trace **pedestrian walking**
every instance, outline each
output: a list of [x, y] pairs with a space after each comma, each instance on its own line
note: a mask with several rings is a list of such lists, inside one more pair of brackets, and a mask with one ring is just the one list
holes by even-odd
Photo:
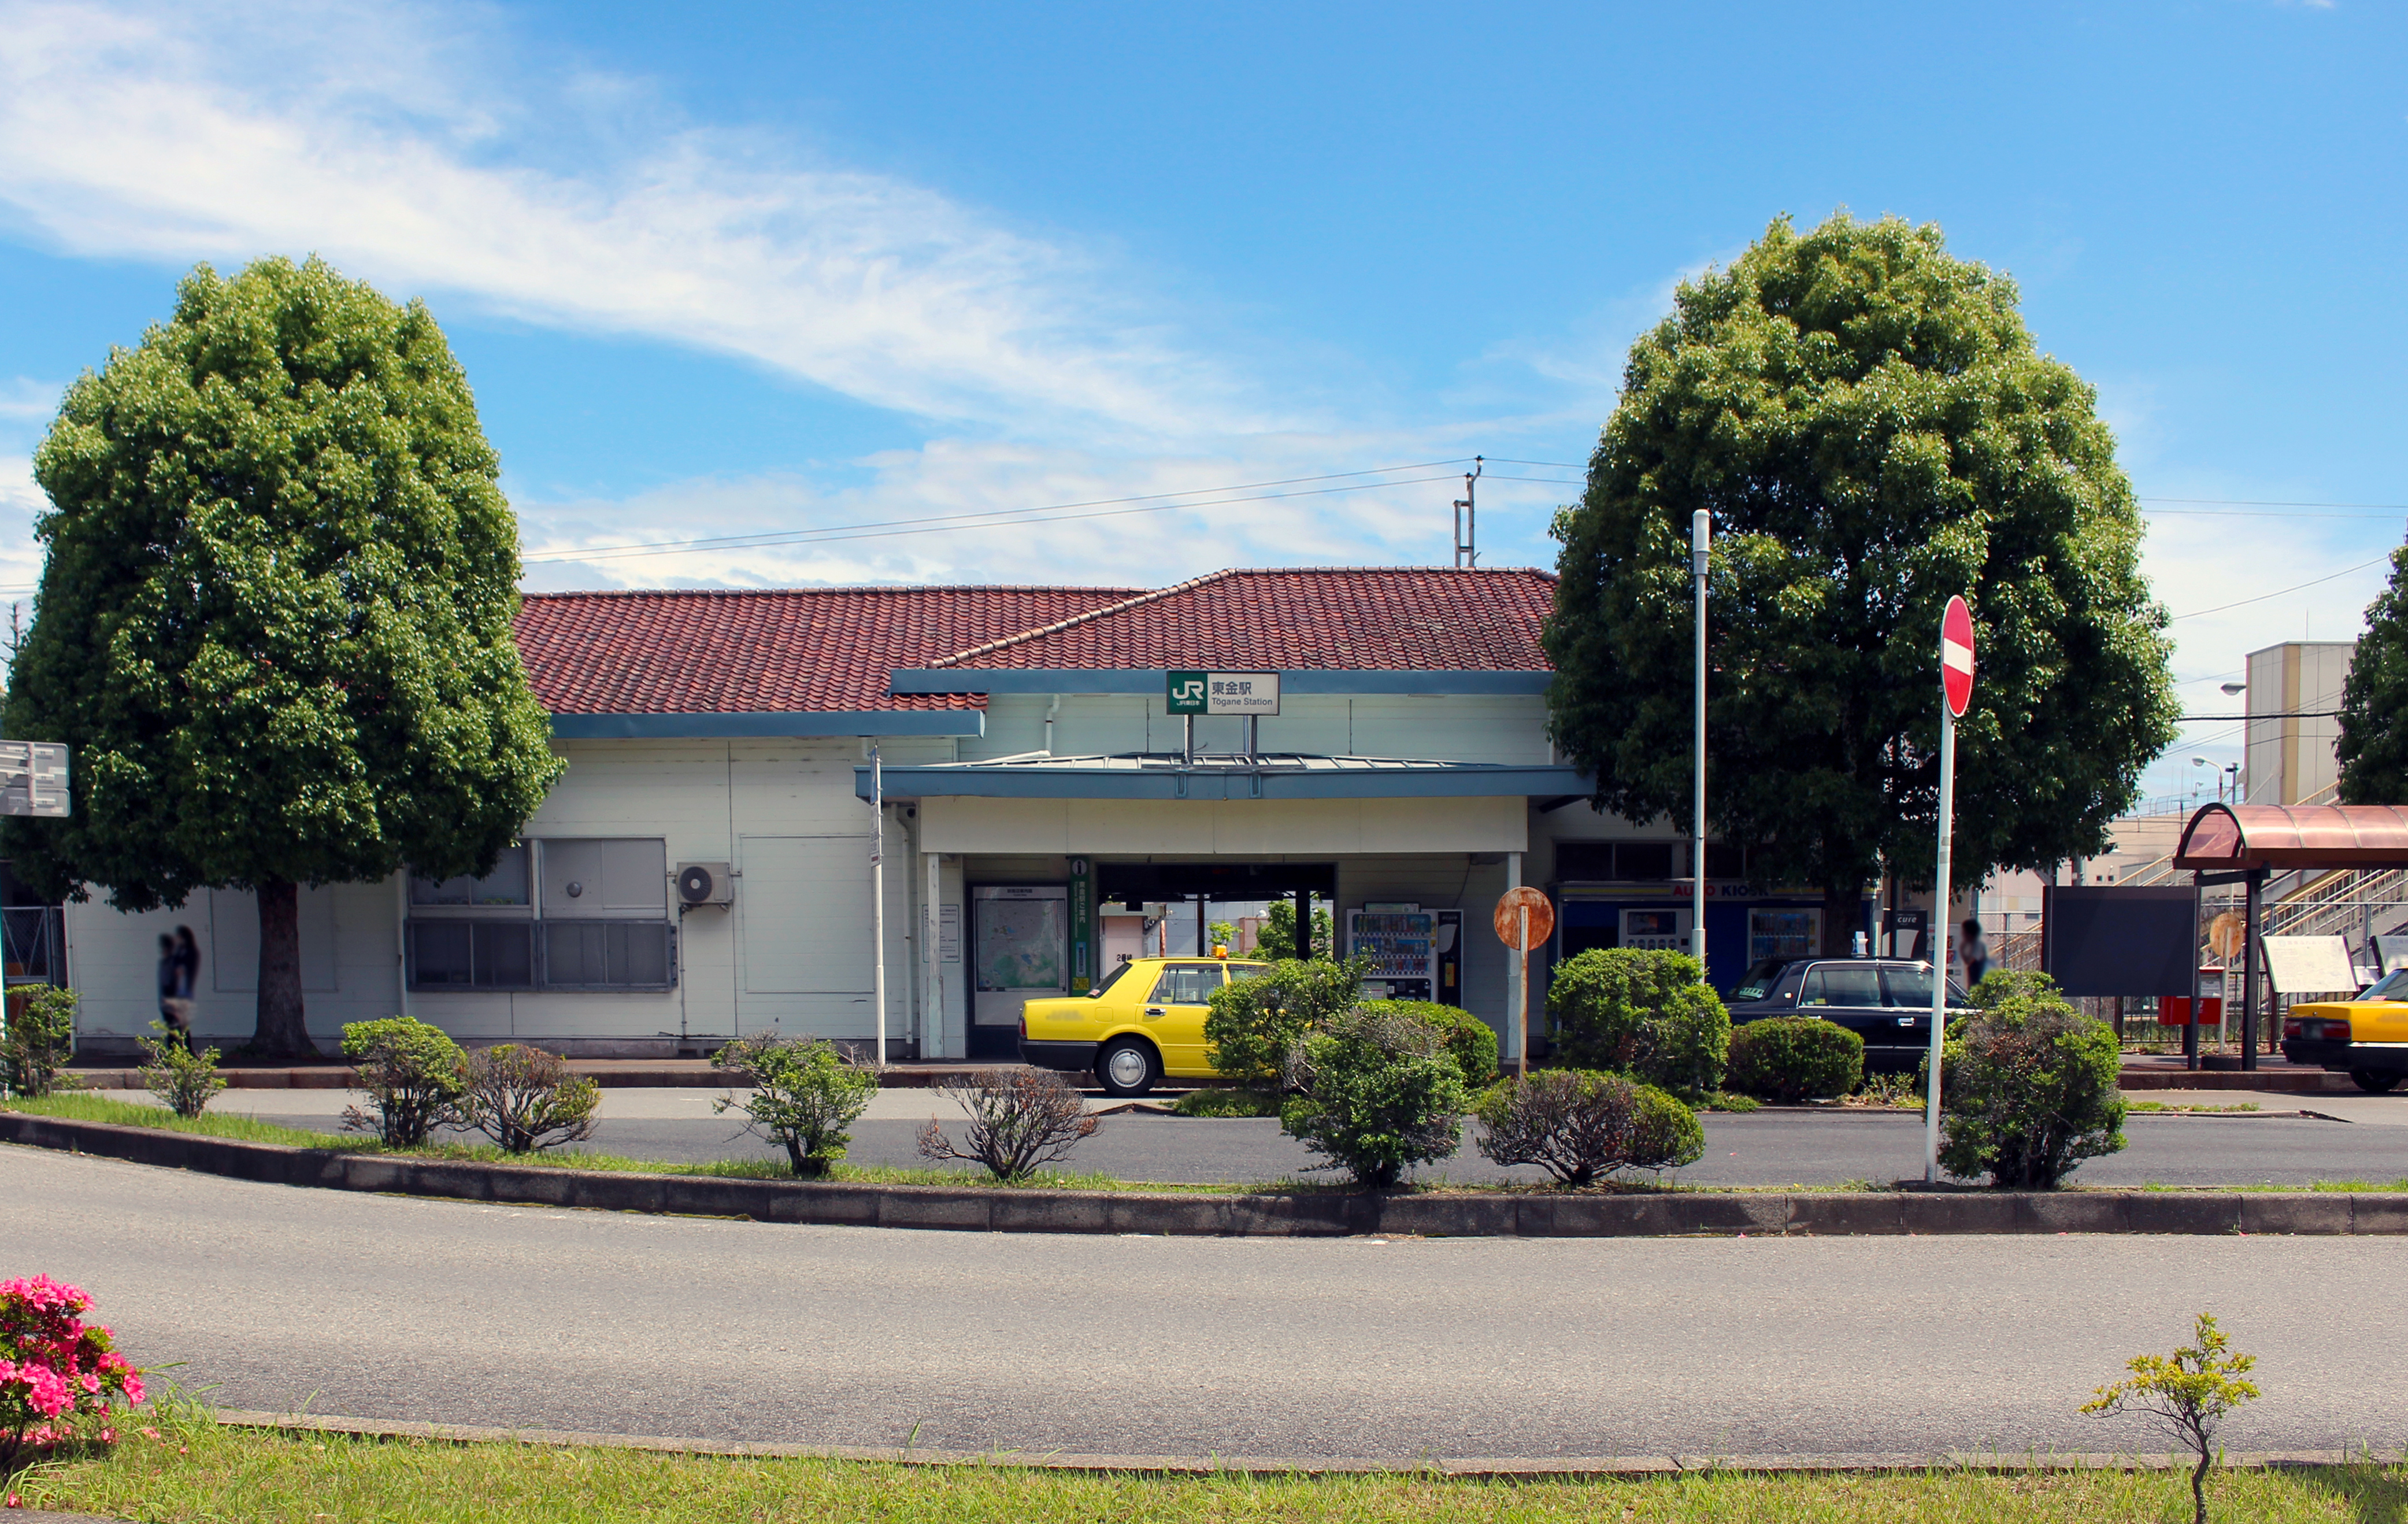
[[1982, 978], [1989, 963], [1989, 953], [1978, 918], [1970, 917], [1962, 923], [1956, 956], [1961, 966], [1963, 985], [1969, 989]]
[[182, 960], [177, 939], [163, 933], [158, 939], [159, 954], [156, 972], [157, 993], [160, 1022], [166, 1029], [165, 1042], [172, 1047], [180, 1046], [188, 1052], [192, 1051], [190, 1017], [192, 1002], [182, 992], [184, 987]]

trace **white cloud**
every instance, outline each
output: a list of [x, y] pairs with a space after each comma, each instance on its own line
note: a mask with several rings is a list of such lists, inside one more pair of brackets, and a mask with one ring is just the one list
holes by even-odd
[[92, 5], [20, 0], [0, 5], [0, 202], [72, 252], [241, 262], [265, 252], [322, 252], [350, 271], [412, 291], [450, 292], [539, 323], [649, 336], [741, 356], [863, 400], [926, 416], [1020, 427], [1059, 414], [1137, 435], [1248, 431], [1261, 424], [1220, 367], [1178, 346], [1162, 313], [1112, 295], [1133, 284], [1098, 253], [1014, 230], [978, 209], [893, 178], [821, 165], [754, 136], [689, 125], [652, 107], [640, 83], [586, 76], [547, 85], [534, 69], [498, 77], [509, 38], [460, 9], [408, 14], [371, 7]]
[[[795, 477], [693, 480], [623, 499], [554, 502], [518, 497], [530, 589], [653, 585], [781, 585], [884, 582], [1030, 582], [1158, 585], [1224, 567], [1291, 564], [1443, 564], [1449, 559], [1450, 503], [1460, 492], [1460, 442], [1450, 439], [1368, 436], [1259, 436], [1226, 453], [1138, 458], [1058, 447], [946, 439], [867, 458], [865, 483], [835, 490]], [[1484, 566], [1549, 562], [1543, 525], [1565, 487], [1489, 481], [1483, 485]], [[804, 526], [833, 526], [831, 538], [763, 546], [708, 546], [676, 554], [577, 556], [580, 548], [776, 534]], [[939, 534], [881, 532], [939, 515], [1001, 513], [1044, 509], [1044, 521], [955, 525]], [[1316, 481], [1334, 461], [1406, 464], [1447, 460], [1371, 478]], [[1167, 506], [1122, 500], [1146, 494], [1182, 495]]]
[[64, 387], [59, 383], [39, 381], [22, 376], [0, 381], [0, 425], [19, 424], [45, 424], [56, 414]]

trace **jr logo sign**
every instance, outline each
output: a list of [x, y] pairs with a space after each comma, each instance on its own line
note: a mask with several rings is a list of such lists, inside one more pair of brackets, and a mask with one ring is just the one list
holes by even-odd
[[1167, 674], [1167, 712], [1173, 715], [1187, 714], [1202, 715], [1207, 712], [1208, 674], [1200, 671], [1171, 671]]

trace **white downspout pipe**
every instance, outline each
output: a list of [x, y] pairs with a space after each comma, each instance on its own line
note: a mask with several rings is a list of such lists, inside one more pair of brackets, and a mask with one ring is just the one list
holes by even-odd
[[1054, 754], [1054, 725], [1060, 708], [1061, 695], [1055, 694], [1051, 697], [1051, 702], [1044, 720], [1043, 736], [1043, 752], [1049, 756]]

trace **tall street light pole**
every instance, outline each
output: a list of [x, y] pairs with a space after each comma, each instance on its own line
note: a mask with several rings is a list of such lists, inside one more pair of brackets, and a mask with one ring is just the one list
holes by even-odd
[[1704, 970], [1706, 956], [1706, 772], [1707, 582], [1712, 521], [1707, 510], [1698, 510], [1692, 515], [1692, 564], [1695, 593], [1695, 770], [1692, 876], [1693, 882], [1693, 922], [1691, 950]]

